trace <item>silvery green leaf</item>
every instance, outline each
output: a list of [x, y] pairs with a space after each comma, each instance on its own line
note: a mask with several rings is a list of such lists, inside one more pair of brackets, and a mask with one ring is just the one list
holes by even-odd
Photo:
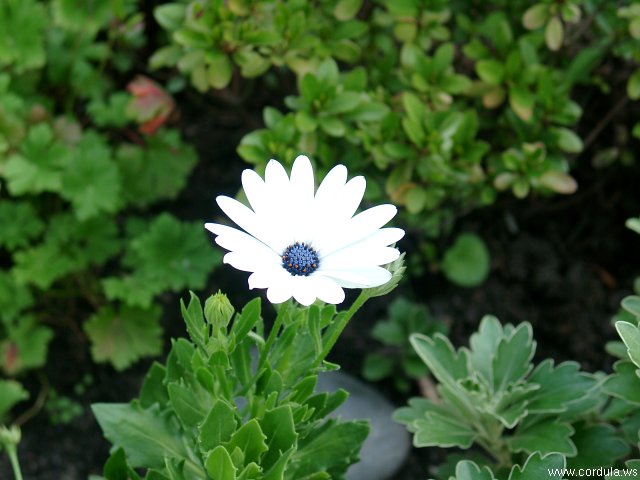
[[539, 452], [535, 452], [528, 457], [523, 467], [516, 465], [512, 468], [508, 480], [538, 480], [549, 477], [549, 471], [554, 469], [558, 474], [556, 478], [561, 479], [561, 472], [565, 467], [566, 463], [565, 458], [562, 454], [554, 452], [544, 455]]
[[570, 424], [557, 421], [553, 419], [549, 419], [529, 426], [524, 428], [520, 427], [513, 436], [508, 439], [507, 443], [510, 451], [515, 453], [519, 452], [534, 453], [534, 452], [549, 453], [555, 452], [567, 455], [575, 455], [576, 448], [570, 437], [573, 435], [574, 431]]

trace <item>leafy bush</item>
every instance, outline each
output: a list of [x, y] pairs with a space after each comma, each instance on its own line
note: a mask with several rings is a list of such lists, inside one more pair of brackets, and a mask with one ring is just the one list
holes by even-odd
[[[11, 378], [44, 364], [55, 324], [78, 330], [81, 320], [91, 317], [84, 325], [95, 361], [111, 363], [121, 370], [143, 356], [161, 353], [160, 309], [151, 302], [161, 292], [203, 287], [210, 271], [219, 260], [199, 223], [181, 222], [166, 212], [154, 217], [143, 210], [178, 196], [197, 160], [193, 148], [183, 143], [177, 131], [163, 126], [174, 106], [172, 98], [150, 79], [132, 77], [137, 49], [145, 42], [142, 19], [133, 2], [121, 1], [80, 3], [64, 0], [48, 2], [9, 0], [3, 3], [0, 27], [0, 256], [0, 370]], [[28, 394], [13, 380], [0, 380], [0, 417]], [[129, 92], [117, 89], [123, 79], [130, 79]], [[142, 135], [134, 130], [136, 122]]]
[[[624, 80], [630, 100], [640, 96], [638, 11], [635, 4], [624, 2], [620, 5], [602, 0], [543, 2], [493, 0], [474, 5], [471, 15], [468, 2], [373, 1], [349, 0], [325, 2], [318, 8], [306, 2], [195, 2], [186, 0], [157, 7], [155, 16], [170, 35], [170, 44], [154, 54], [153, 67], [177, 67], [200, 91], [223, 88], [233, 81], [233, 92], [243, 91], [240, 78], [266, 77], [272, 84], [289, 69], [296, 74], [298, 90], [285, 98], [286, 112], [267, 106], [263, 113], [265, 128], [246, 134], [237, 150], [241, 157], [262, 171], [269, 157], [287, 161], [302, 152], [316, 158], [326, 171], [338, 159], [377, 184], [369, 194], [376, 201], [390, 196], [394, 203], [406, 207], [404, 221], [420, 234], [421, 250], [432, 260], [426, 237], [448, 234], [457, 215], [494, 202], [500, 192], [509, 191], [519, 199], [532, 194], [572, 194], [578, 186], [570, 171], [572, 160], [583, 151], [585, 139], [578, 133], [585, 130], [581, 123], [584, 104], [595, 94], [618, 89]], [[600, 166], [629, 157], [626, 146], [605, 143], [593, 162]], [[591, 145], [603, 128], [599, 125], [586, 138]], [[603, 74], [614, 64], [619, 75], [614, 79]], [[638, 137], [640, 123], [625, 126]]]

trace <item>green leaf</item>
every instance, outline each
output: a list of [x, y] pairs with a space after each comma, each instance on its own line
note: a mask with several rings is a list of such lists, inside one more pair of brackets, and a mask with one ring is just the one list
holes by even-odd
[[582, 151], [583, 147], [583, 143], [580, 137], [576, 133], [569, 129], [562, 127], [557, 127], [551, 129], [552, 134], [556, 137], [556, 141], [559, 148], [563, 151], [569, 153], [578, 153]]
[[225, 401], [219, 399], [214, 404], [204, 421], [199, 427], [199, 442], [203, 450], [211, 450], [228, 441], [236, 430], [237, 424], [233, 408], [228, 405]]
[[551, 18], [547, 24], [545, 31], [545, 41], [547, 46], [550, 50], [555, 51], [559, 50], [563, 43], [564, 37], [564, 29], [561, 21], [559, 17], [556, 15]]
[[0, 230], [0, 246], [4, 246], [7, 250], [12, 251], [20, 247], [24, 247], [28, 245], [30, 240], [40, 235], [44, 229], [44, 224], [31, 204], [26, 202], [19, 202], [4, 200], [0, 202], [0, 224], [2, 227]]
[[261, 466], [266, 471], [276, 464], [283, 453], [289, 451], [297, 445], [298, 434], [296, 432], [292, 409], [291, 405], [282, 405], [274, 409], [268, 410], [260, 421], [261, 428], [267, 438], [268, 451], [264, 455], [261, 460]]
[[425, 414], [423, 419], [416, 420], [414, 423], [415, 432], [413, 444], [417, 447], [424, 447], [429, 446], [469, 448], [477, 437], [476, 431], [469, 425], [449, 416], [444, 416], [433, 412], [429, 412]]
[[628, 296], [624, 298], [621, 302], [621, 307], [625, 310], [633, 315], [639, 319], [640, 319], [640, 296], [633, 295], [635, 296]]
[[512, 468], [508, 480], [538, 480], [549, 477], [551, 471], [559, 472], [558, 478], [561, 477], [560, 472], [566, 467], [565, 458], [562, 454], [554, 452], [546, 454], [538, 452], [534, 452], [528, 457], [523, 467], [516, 465]]
[[543, 26], [547, 21], [549, 13], [549, 6], [543, 3], [539, 3], [528, 8], [525, 12], [523, 16], [523, 23], [524, 27], [530, 30], [534, 30], [539, 28]]
[[338, 423], [334, 420], [328, 420], [323, 426], [313, 431], [304, 438], [299, 440], [297, 450], [293, 455], [287, 469], [287, 475], [291, 478], [305, 478], [309, 475], [320, 472], [326, 472], [332, 477], [316, 477], [320, 478], [342, 478], [347, 468], [358, 460], [358, 453], [369, 432], [369, 426], [367, 422], [361, 421], [354, 421]]
[[470, 366], [485, 379], [488, 385], [492, 385], [494, 376], [493, 369], [493, 360], [495, 356], [498, 345], [504, 337], [504, 332], [502, 326], [496, 317], [489, 315], [485, 315], [481, 320], [479, 328], [477, 332], [472, 334], [470, 338], [470, 351], [469, 356]]
[[462, 460], [457, 463], [455, 469], [455, 477], [453, 477], [449, 480], [494, 480], [493, 474], [490, 468], [486, 466], [480, 467], [474, 462], [469, 460]]
[[231, 458], [227, 450], [223, 446], [219, 446], [209, 453], [205, 462], [205, 467], [208, 475], [211, 480], [235, 480], [237, 468], [235, 467]]
[[477, 62], [475, 66], [478, 76], [485, 82], [492, 85], [500, 85], [503, 81], [505, 73], [504, 65], [499, 61], [492, 59], [482, 60]]
[[[636, 325], [623, 321], [619, 321], [615, 323], [615, 325], [617, 331], [626, 346], [629, 357], [634, 364], [640, 368], [640, 330]], [[625, 300], [634, 298], [640, 300], [640, 297], [627, 297]], [[636, 307], [640, 305], [635, 305]]]
[[318, 124], [317, 120], [306, 111], [298, 111], [295, 116], [295, 120], [296, 126], [300, 131], [304, 133], [308, 133], [312, 132], [316, 130]]
[[153, 12], [155, 20], [165, 29], [171, 31], [176, 30], [182, 26], [185, 20], [186, 6], [178, 3], [168, 3], [156, 7]]
[[628, 455], [630, 450], [624, 441], [618, 437], [613, 426], [606, 424], [601, 425], [597, 424], [593, 425], [579, 424], [576, 427], [576, 431], [572, 438], [578, 452], [577, 456], [573, 457], [567, 459], [567, 467], [576, 469], [583, 468], [609, 467], [614, 465], [615, 461]]
[[170, 382], [167, 387], [170, 402], [173, 410], [182, 424], [186, 429], [197, 426], [204, 419], [206, 412], [202, 408], [200, 404], [194, 397], [194, 392], [182, 382]]
[[544, 173], [538, 180], [541, 185], [557, 193], [564, 194], [574, 194], [578, 187], [576, 180], [570, 174], [555, 170], [551, 170]]
[[102, 138], [92, 131], [84, 135], [82, 139], [75, 147], [72, 154], [66, 159], [62, 176], [62, 185], [61, 196], [72, 203], [76, 217], [83, 221], [95, 216], [102, 212], [115, 213], [120, 206], [120, 179], [117, 165], [112, 161], [110, 150]]
[[627, 94], [631, 100], [635, 100], [640, 99], [640, 69], [638, 69], [630, 76], [627, 85]]
[[516, 85], [509, 88], [509, 98], [510, 106], [519, 118], [528, 123], [532, 118], [535, 99], [534, 95], [526, 88], [518, 85]]
[[510, 385], [522, 380], [531, 369], [532, 367], [531, 361], [534, 354], [536, 345], [533, 339], [532, 327], [528, 322], [524, 322], [512, 331], [510, 335], [502, 338], [498, 344], [495, 354], [492, 360], [493, 382], [493, 392], [500, 392], [506, 389]]
[[620, 398], [637, 405], [640, 405], [640, 381], [637, 375], [637, 368], [633, 362], [621, 360], [615, 363], [614, 368], [615, 372], [607, 377], [602, 387], [604, 392], [616, 398]]
[[[188, 455], [184, 446], [182, 436], [175, 423], [162, 414], [156, 405], [146, 410], [135, 404], [111, 404], [100, 403], [92, 405], [92, 410], [106, 438], [117, 448], [122, 448], [126, 453], [130, 465], [135, 468], [163, 468], [165, 464], [164, 458], [187, 459]], [[196, 471], [202, 471], [199, 466]]]
[[378, 381], [391, 375], [393, 371], [394, 363], [392, 359], [385, 355], [374, 353], [366, 356], [362, 370], [362, 374], [368, 381]]
[[537, 384], [541, 387], [530, 395], [527, 407], [530, 413], [558, 413], [565, 410], [567, 404], [577, 401], [587, 395], [589, 391], [596, 386], [597, 380], [592, 375], [579, 371], [580, 365], [575, 362], [564, 362], [555, 367], [553, 360], [547, 359], [539, 364], [528, 378], [529, 382]]
[[20, 383], [14, 380], [10, 380], [0, 379], [0, 423], [4, 423], [5, 417], [13, 406], [21, 401], [25, 400], [29, 397], [29, 393], [24, 389]]
[[126, 455], [123, 449], [119, 448], [114, 451], [109, 457], [105, 463], [103, 471], [104, 479], [109, 480], [139, 480], [139, 476], [128, 466], [126, 459]]
[[344, 123], [339, 119], [335, 117], [319, 117], [319, 125], [322, 130], [329, 135], [335, 137], [340, 137], [344, 136], [346, 132], [346, 128]]
[[575, 431], [569, 424], [560, 422], [555, 420], [549, 420], [540, 422], [526, 428], [519, 428], [514, 435], [507, 440], [509, 450], [515, 453], [520, 452], [532, 453], [539, 452], [543, 454], [552, 453], [558, 453], [566, 455], [575, 455], [576, 449], [570, 438]]
[[244, 458], [245, 464], [252, 462], [258, 463], [262, 454], [268, 450], [268, 445], [264, 442], [267, 438], [262, 431], [257, 419], [253, 418], [240, 427], [231, 437], [228, 443], [227, 449], [232, 450], [237, 446], [244, 454]]
[[130, 275], [119, 278], [108, 278], [103, 280], [106, 296], [111, 300], [120, 299], [133, 306], [149, 307], [155, 295], [166, 290], [178, 291], [184, 288], [200, 289], [204, 287], [208, 275], [215, 265], [220, 262], [221, 253], [210, 245], [206, 234], [200, 223], [186, 223], [180, 222], [170, 215], [163, 212], [150, 224], [146, 232], [134, 238], [130, 243], [125, 259], [125, 264], [135, 270]]
[[14, 319], [24, 310], [33, 305], [34, 299], [29, 287], [16, 281], [15, 276], [8, 272], [0, 270], [0, 323], [10, 321]]
[[334, 15], [338, 20], [343, 21], [348, 20], [352, 18], [357, 14], [360, 9], [362, 5], [362, 0], [339, 0], [336, 4], [334, 10]]
[[69, 153], [67, 148], [60, 142], [54, 139], [52, 129], [46, 124], [40, 123], [30, 128], [26, 138], [21, 144], [19, 153], [10, 156], [4, 168], [3, 174], [7, 180], [7, 186], [10, 193], [14, 195], [22, 195], [27, 193], [56, 192], [60, 191], [62, 183], [61, 168], [66, 162]]
[[3, 2], [3, 12], [0, 16], [0, 60], [0, 68], [11, 65], [18, 74], [27, 70], [42, 67], [45, 63], [46, 57], [44, 45], [45, 30], [48, 25], [49, 21], [45, 5], [31, 0], [9, 0]]
[[170, 200], [176, 198], [186, 184], [187, 177], [197, 162], [197, 156], [192, 146], [182, 143], [178, 130], [168, 130], [164, 129], [151, 136], [147, 136], [146, 143], [143, 147], [132, 144], [122, 144], [115, 154], [115, 160], [118, 165], [122, 184], [121, 195], [124, 203], [140, 207], [146, 207], [160, 200]]
[[53, 15], [56, 23], [69, 30], [74, 30], [93, 34], [107, 25], [114, 15], [114, 11], [111, 5], [107, 2], [99, 2], [83, 0], [53, 0], [52, 5]]
[[38, 324], [34, 317], [26, 315], [22, 315], [6, 326], [8, 336], [0, 341], [0, 368], [9, 375], [13, 376], [23, 371], [43, 366], [46, 362], [48, 345], [53, 336], [53, 331], [49, 328]]
[[116, 370], [123, 370], [144, 356], [158, 355], [161, 351], [162, 345], [162, 329], [158, 323], [162, 310], [156, 306], [146, 309], [131, 307], [124, 305], [117, 311], [108, 306], [101, 309], [96, 313], [85, 323], [84, 328], [92, 343], [91, 348], [92, 358], [97, 362], [110, 362]]
[[211, 86], [216, 89], [221, 89], [226, 87], [229, 83], [231, 79], [233, 71], [232, 65], [230, 60], [224, 53], [220, 52], [211, 51], [207, 53], [207, 59], [208, 63], [207, 74], [208, 81]]
[[470, 233], [465, 233], [458, 236], [452, 246], [445, 252], [442, 264], [443, 272], [448, 280], [461, 286], [468, 287], [478, 286], [485, 281], [489, 273], [490, 263], [490, 259], [488, 250], [483, 240], [477, 235]]
[[433, 338], [420, 334], [412, 334], [410, 337], [411, 344], [416, 352], [439, 382], [454, 388], [457, 388], [457, 380], [468, 377], [467, 356], [463, 350], [456, 352], [450, 342], [448, 338], [443, 335], [439, 334], [434, 335]]
[[147, 373], [140, 390], [140, 403], [143, 408], [150, 408], [154, 403], [158, 403], [161, 407], [168, 403], [169, 399], [167, 388], [164, 382], [166, 375], [166, 368], [158, 362], [154, 362]]

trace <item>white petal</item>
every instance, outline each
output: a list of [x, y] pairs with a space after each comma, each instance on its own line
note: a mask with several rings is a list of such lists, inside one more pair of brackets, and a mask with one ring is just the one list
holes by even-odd
[[266, 256], [274, 256], [279, 259], [277, 254], [269, 247], [254, 237], [240, 230], [225, 225], [213, 223], [206, 223], [205, 228], [216, 235], [215, 241], [220, 246], [230, 251], [249, 250], [255, 250], [260, 252]]
[[238, 270], [253, 272], [271, 268], [278, 263], [274, 263], [273, 258], [266, 258], [252, 250], [246, 251], [238, 251], [228, 252], [223, 258], [223, 262], [231, 265]]
[[331, 202], [335, 196], [337, 191], [345, 185], [347, 178], [347, 168], [343, 165], [335, 165], [327, 174], [319, 186], [315, 196], [315, 202], [319, 209], [323, 208], [326, 202]]
[[392, 275], [388, 270], [378, 266], [362, 267], [341, 270], [323, 270], [321, 274], [334, 280], [341, 286], [347, 288], [369, 288], [382, 285], [389, 281]]
[[242, 173], [242, 183], [245, 194], [254, 212], [261, 213], [268, 204], [267, 189], [264, 181], [254, 170], [246, 169]]
[[305, 306], [311, 305], [317, 298], [312, 277], [300, 276], [291, 276], [291, 282], [293, 286], [293, 298], [301, 304]]
[[328, 256], [321, 259], [320, 270], [333, 270], [348, 269], [363, 266], [374, 266], [385, 265], [392, 262], [398, 258], [400, 253], [396, 248], [388, 247], [381, 247], [369, 248], [363, 247], [361, 241], [347, 248], [341, 249]]
[[306, 242], [313, 238], [313, 228], [315, 221], [313, 213], [314, 187], [314, 177], [311, 163], [306, 156], [300, 155], [295, 159], [292, 169], [289, 189], [290, 199], [288, 203], [280, 213], [285, 217], [294, 223], [292, 230], [296, 241]]
[[240, 227], [248, 233], [268, 246], [279, 254], [287, 246], [282, 244], [287, 242], [282, 237], [282, 229], [275, 228], [268, 224], [267, 218], [258, 215], [246, 206], [234, 199], [224, 196], [217, 196], [216, 201], [225, 214]]
[[343, 248], [369, 237], [393, 218], [397, 212], [397, 208], [393, 205], [389, 204], [385, 204], [370, 208], [360, 213], [347, 222], [345, 227], [338, 231], [334, 230], [331, 236], [324, 236], [322, 244], [318, 247], [322, 256], [327, 256], [339, 249]]
[[315, 293], [319, 299], [327, 303], [334, 304], [338, 304], [343, 302], [345, 298], [344, 290], [332, 279], [318, 274], [309, 276], [311, 277]]
[[254, 272], [249, 276], [248, 283], [250, 289], [261, 288], [268, 288], [276, 283], [284, 281], [288, 281], [288, 279], [282, 280], [283, 271], [285, 275], [290, 275], [278, 265], [271, 268], [265, 268]]
[[282, 270], [285, 275], [278, 275], [267, 291], [267, 297], [270, 302], [276, 304], [282, 303], [292, 297], [293, 293], [293, 286], [291, 280], [292, 276], [287, 273], [286, 271]]

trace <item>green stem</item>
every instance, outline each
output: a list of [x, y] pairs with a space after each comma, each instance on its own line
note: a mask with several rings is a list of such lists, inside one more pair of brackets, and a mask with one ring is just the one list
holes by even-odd
[[258, 367], [257, 371], [259, 371], [263, 365], [267, 355], [277, 337], [278, 333], [282, 326], [287, 315], [289, 308], [290, 310], [291, 301], [288, 301], [283, 304], [279, 310], [273, 325], [270, 331], [266, 341], [263, 347], [259, 360]]
[[324, 342], [324, 348], [316, 360], [314, 367], [319, 366], [322, 361], [326, 358], [353, 316], [369, 298], [369, 296], [364, 289], [353, 303], [344, 315], [337, 315], [337, 323], [330, 333], [330, 335], [326, 342]]
[[19, 462], [17, 454], [17, 450], [16, 445], [6, 445], [7, 454], [9, 458], [10, 462], [14, 475], [15, 480], [23, 480]]

